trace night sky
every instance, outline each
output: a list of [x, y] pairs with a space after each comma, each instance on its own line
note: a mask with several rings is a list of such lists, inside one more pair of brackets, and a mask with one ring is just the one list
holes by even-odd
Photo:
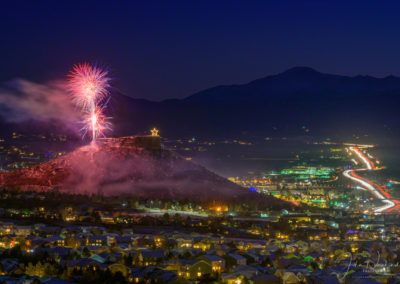
[[293, 66], [309, 66], [323, 72], [348, 75], [367, 74], [375, 76], [400, 75], [400, 3], [375, 1], [217, 1], [29, 1], [2, 1], [0, 7], [0, 83], [17, 77], [39, 82], [63, 78], [73, 64], [82, 61], [99, 62], [110, 67], [116, 88], [127, 95], [155, 100], [187, 96], [197, 91], [221, 84], [244, 83], [264, 76], [281, 72]]

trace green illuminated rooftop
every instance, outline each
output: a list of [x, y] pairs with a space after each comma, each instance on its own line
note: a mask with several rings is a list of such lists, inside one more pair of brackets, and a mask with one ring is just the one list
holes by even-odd
[[331, 175], [335, 172], [334, 168], [326, 167], [311, 167], [297, 166], [299, 167], [295, 167], [288, 169], [283, 169], [281, 172], [282, 175], [295, 175], [302, 179], [307, 178], [313, 177], [318, 178], [331, 178]]

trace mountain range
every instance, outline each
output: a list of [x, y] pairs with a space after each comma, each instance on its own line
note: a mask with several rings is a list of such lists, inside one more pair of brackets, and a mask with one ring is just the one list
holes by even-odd
[[[386, 139], [392, 141], [400, 137], [399, 125], [400, 119], [397, 113], [400, 102], [400, 78], [393, 76], [382, 78], [376, 78], [369, 76], [342, 76], [322, 73], [307, 67], [295, 67], [282, 73], [255, 80], [246, 84], [217, 86], [194, 94], [183, 99], [170, 99], [158, 102], [134, 98], [114, 91], [108, 107], [114, 128], [110, 135], [115, 137], [147, 134], [150, 128], [157, 127], [163, 137], [178, 138], [204, 137], [237, 138], [253, 136], [260, 137], [306, 137], [330, 138], [347, 142], [357, 136], [372, 142], [379, 142]], [[18, 130], [28, 131], [44, 129], [62, 129], [58, 127], [47, 127], [48, 123], [28, 121], [28, 124], [24, 123]], [[15, 131], [16, 125], [11, 125], [0, 119], [0, 131]]]
[[397, 137], [400, 118], [396, 113], [400, 102], [400, 78], [392, 76], [377, 78], [369, 76], [357, 76], [353, 77], [325, 74], [307, 67], [296, 67], [279, 74], [265, 77], [242, 85], [219, 86], [202, 91], [183, 99], [171, 99], [159, 102], [131, 98], [120, 94], [114, 94], [113, 105], [116, 129], [115, 135], [143, 132], [156, 125], [164, 136], [189, 137], [195, 136], [214, 137], [237, 137], [242, 135], [271, 136], [318, 136], [342, 139], [349, 137], [365, 135], [377, 137]]

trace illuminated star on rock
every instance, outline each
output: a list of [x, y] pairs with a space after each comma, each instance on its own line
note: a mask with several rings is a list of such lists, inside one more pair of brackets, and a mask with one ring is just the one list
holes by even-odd
[[151, 131], [151, 136], [159, 136], [159, 130], [155, 128], [151, 129], [153, 130], [149, 130]]

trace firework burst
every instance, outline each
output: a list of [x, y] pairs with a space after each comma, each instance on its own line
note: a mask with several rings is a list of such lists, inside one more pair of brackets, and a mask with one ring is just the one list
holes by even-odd
[[69, 90], [72, 94], [74, 103], [81, 108], [85, 118], [83, 120], [84, 127], [82, 128], [84, 137], [87, 133], [91, 133], [91, 138], [94, 142], [98, 136], [104, 135], [104, 131], [111, 129], [111, 124], [109, 120], [110, 118], [105, 116], [104, 113], [105, 108], [108, 102], [110, 82], [110, 78], [107, 76], [108, 72], [96, 66], [93, 66], [87, 63], [73, 65], [73, 69], [69, 75]]

